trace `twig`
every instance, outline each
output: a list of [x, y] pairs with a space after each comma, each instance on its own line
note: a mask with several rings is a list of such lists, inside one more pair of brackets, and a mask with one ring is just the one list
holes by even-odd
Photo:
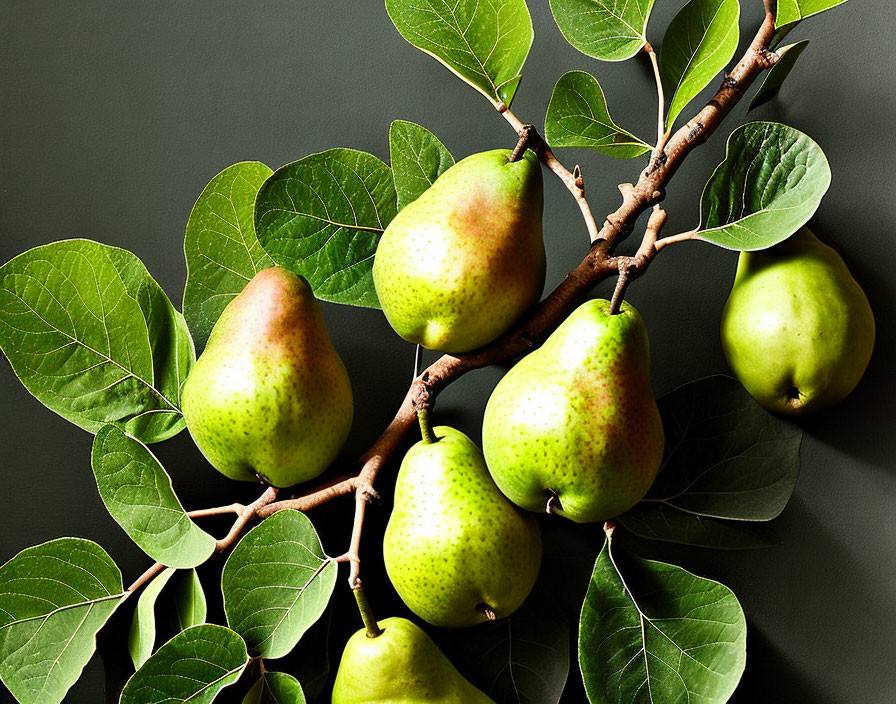
[[657, 142], [652, 154], [651, 161], [653, 162], [657, 161], [663, 153], [666, 142], [670, 135], [670, 131], [665, 129], [665, 103], [664, 88], [659, 67], [657, 54], [649, 42], [645, 42], [644, 49], [650, 60], [656, 85], [658, 101], [657, 120]]

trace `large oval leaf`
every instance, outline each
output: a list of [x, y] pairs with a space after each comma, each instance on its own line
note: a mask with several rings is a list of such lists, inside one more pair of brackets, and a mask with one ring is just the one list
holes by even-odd
[[96, 434], [92, 450], [92, 464], [101, 498], [112, 516], [139, 547], [155, 560], [170, 567], [189, 568], [205, 562], [215, 550], [215, 538], [199, 528], [188, 516], [174, 493], [170, 478], [156, 458], [148, 448], [115, 425], [107, 425]]
[[308, 628], [318, 620], [326, 607], [335, 585], [337, 565], [325, 555], [312, 523], [302, 512], [283, 509], [269, 517], [247, 534], [234, 549], [224, 567], [222, 579], [225, 612], [229, 626], [244, 637], [250, 648], [266, 658], [282, 657], [291, 651]]
[[64, 240], [31, 249], [0, 267], [0, 347], [25, 387], [48, 408], [93, 434], [108, 422], [121, 422], [131, 434], [147, 442], [157, 442], [178, 433], [185, 425], [179, 411], [179, 390], [195, 357], [192, 342], [183, 319], [137, 257], [127, 251], [87, 240]]
[[722, 550], [744, 550], [765, 548], [780, 543], [767, 524], [751, 522], [722, 520], [685, 512], [665, 504], [654, 502], [642, 502], [615, 519], [621, 526], [634, 535], [645, 539]]
[[522, 68], [530, 49], [534, 35], [531, 19], [525, 0], [386, 0], [386, 9], [394, 25], [407, 41], [437, 59], [453, 72], [496, 104], [510, 105], [520, 81]]
[[370, 154], [350, 149], [338, 148], [311, 155], [278, 169], [262, 186], [256, 199], [255, 224], [258, 239], [275, 262], [305, 277], [318, 298], [331, 302], [370, 307], [379, 307], [372, 276], [373, 257], [382, 232], [396, 213], [396, 196], [391, 169], [384, 162]]
[[847, 0], [778, 0], [777, 5], [776, 24], [776, 28], [796, 22], [844, 3]]
[[288, 674], [277, 672], [265, 672], [264, 676], [255, 683], [243, 700], [242, 704], [305, 704], [306, 700], [300, 684], [295, 678]]
[[716, 169], [706, 185], [701, 200], [701, 226], [695, 237], [729, 249], [747, 251], [767, 248], [789, 237], [807, 222], [815, 212], [831, 181], [830, 166], [821, 148], [804, 133], [782, 124], [770, 122], [753, 122], [742, 126], [733, 132], [728, 141], [726, 158]]
[[615, 157], [624, 158], [633, 158], [650, 151], [651, 147], [614, 123], [610, 116], [603, 91], [595, 78], [584, 71], [571, 71], [561, 76], [554, 88], [545, 119], [545, 137], [552, 147], [587, 147]]
[[443, 172], [455, 163], [453, 156], [435, 135], [425, 128], [415, 123], [401, 120], [396, 120], [391, 123], [389, 132], [390, 158], [397, 198], [397, 206], [399, 210], [415, 200], [427, 190]]
[[155, 606], [159, 595], [176, 570], [172, 568], [167, 568], [153, 578], [144, 588], [140, 595], [134, 614], [128, 637], [128, 649], [135, 668], [139, 669], [151, 655], [156, 640], [156, 625]]
[[273, 262], [261, 247], [256, 236], [253, 216], [255, 200], [260, 187], [273, 172], [269, 167], [259, 162], [241, 162], [228, 167], [212, 179], [199, 196], [191, 212], [186, 229], [184, 247], [187, 269], [187, 276], [183, 298], [183, 311], [197, 347], [201, 349], [205, 344], [211, 330], [224, 308], [260, 270], [273, 266]]
[[245, 643], [239, 635], [222, 626], [206, 624], [193, 627], [182, 632], [160, 647], [128, 681], [121, 694], [120, 704], [175, 704], [188, 701], [192, 704], [210, 704], [221, 690], [237, 681], [249, 661]]
[[58, 704], [78, 678], [94, 651], [96, 634], [112, 614], [124, 596], [120, 571], [105, 551], [92, 541], [73, 538], [62, 538], [23, 550], [0, 568], [0, 678], [21, 704]]
[[666, 119], [666, 129], [671, 129], [676, 119], [688, 103], [700, 93], [729, 62], [737, 48], [739, 36], [739, 0], [690, 0], [679, 12], [668, 26], [660, 52], [659, 63], [664, 86], [672, 95]]
[[588, 56], [604, 61], [620, 61], [630, 58], [639, 52], [646, 42], [646, 27], [655, 0], [550, 0], [550, 8], [557, 24], [565, 39], [574, 47]]
[[618, 555], [609, 537], [597, 559], [582, 610], [579, 637], [579, 659], [587, 693], [591, 702], [643, 702], [653, 704], [700, 702], [704, 704], [722, 704], [728, 700], [740, 680], [746, 662], [746, 623], [743, 612], [734, 594], [721, 583], [699, 577], [671, 564]]

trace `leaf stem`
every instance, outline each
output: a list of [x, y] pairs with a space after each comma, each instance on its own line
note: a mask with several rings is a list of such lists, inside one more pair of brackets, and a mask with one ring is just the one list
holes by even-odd
[[670, 135], [670, 131], [665, 129], [665, 101], [664, 90], [656, 52], [649, 42], [646, 41], [643, 49], [649, 58], [651, 64], [656, 85], [658, 101], [657, 128], [657, 143], [653, 152], [652, 160], [658, 159], [663, 152], [664, 146]]

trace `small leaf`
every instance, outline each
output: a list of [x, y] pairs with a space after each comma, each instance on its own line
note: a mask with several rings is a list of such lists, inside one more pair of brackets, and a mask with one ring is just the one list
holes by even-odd
[[148, 448], [116, 426], [111, 424], [102, 428], [95, 437], [92, 452], [92, 464], [101, 498], [112, 516], [139, 547], [155, 560], [170, 567], [189, 568], [205, 562], [214, 551], [216, 542], [213, 537], [198, 527], [188, 516], [174, 493], [170, 478], [156, 458]]
[[510, 106], [520, 80], [522, 68], [534, 38], [532, 23], [525, 0], [454, 0], [450, 3], [440, 0], [386, 0], [386, 9], [395, 27], [408, 42], [435, 58], [494, 103]]
[[582, 610], [579, 637], [579, 659], [586, 690], [591, 702], [700, 702], [704, 704], [723, 704], [731, 696], [743, 673], [746, 657], [746, 622], [740, 604], [728, 588], [711, 580], [698, 577], [674, 565], [627, 556], [618, 556], [609, 538], [597, 559]]
[[250, 647], [264, 658], [279, 658], [290, 652], [308, 628], [318, 620], [326, 607], [335, 585], [337, 565], [325, 555], [311, 521], [301, 512], [283, 509], [269, 517], [247, 534], [234, 549], [226, 562], [222, 576], [222, 590], [224, 597], [224, 608], [229, 626], [243, 636]]
[[545, 136], [551, 147], [588, 147], [612, 156], [622, 158], [633, 158], [650, 151], [651, 147], [633, 135], [617, 126], [610, 117], [604, 94], [597, 80], [588, 73], [581, 71], [571, 71], [560, 77], [554, 88], [545, 119]]
[[796, 22], [834, 7], [843, 4], [847, 0], [778, 0], [777, 6], [776, 23], [776, 28]]
[[175, 605], [179, 628], [183, 630], [193, 626], [205, 623], [207, 616], [207, 604], [205, 594], [197, 572], [194, 568], [185, 572], [185, 576], [180, 581], [176, 588], [175, 595]]
[[124, 596], [120, 571], [105, 551], [92, 541], [73, 538], [60, 538], [24, 550], [0, 567], [0, 678], [21, 704], [58, 704], [78, 678], [94, 651], [96, 634], [114, 612]]
[[829, 186], [831, 178], [830, 167], [822, 150], [814, 141], [800, 131], [782, 124], [770, 122], [752, 122], [737, 128], [729, 138], [725, 160], [717, 167], [704, 189], [701, 201], [701, 228], [696, 237], [728, 249], [749, 251], [767, 248], [789, 237], [813, 216]]
[[778, 92], [795, 65], [798, 58], [809, 43], [807, 39], [775, 50], [780, 58], [770, 69], [752, 100], [749, 106], [748, 111], [772, 99]]
[[455, 163], [454, 158], [434, 134], [425, 128], [414, 123], [401, 120], [394, 120], [389, 129], [390, 158], [397, 197], [398, 211], [415, 200], [433, 184], [438, 176]]
[[139, 669], [150, 656], [155, 645], [156, 631], [155, 604], [160, 593], [176, 570], [172, 568], [167, 568], [150, 581], [141, 593], [133, 617], [128, 639], [128, 647], [135, 669]]
[[146, 442], [161, 441], [178, 433], [185, 426], [179, 410], [179, 391], [195, 356], [186, 324], [137, 257], [126, 251], [87, 240], [65, 240], [31, 249], [0, 267], [0, 347], [25, 387], [48, 408], [93, 434], [108, 422], [121, 422], [127, 431]]
[[295, 678], [288, 674], [277, 672], [266, 672], [264, 676], [255, 683], [243, 700], [243, 704], [305, 704], [306, 700], [300, 684]]
[[211, 330], [224, 308], [260, 270], [271, 267], [274, 263], [261, 247], [256, 236], [253, 216], [255, 200], [260, 187], [273, 171], [261, 162], [242, 162], [230, 166], [213, 178], [199, 196], [191, 212], [186, 229], [184, 247], [187, 269], [187, 277], [183, 299], [183, 310], [197, 347], [203, 348]]
[[396, 194], [391, 169], [379, 159], [365, 152], [339, 148], [311, 155], [278, 169], [261, 187], [255, 204], [255, 225], [259, 241], [275, 262], [307, 278], [317, 298], [331, 302], [375, 308], [379, 307], [372, 276], [373, 257], [381, 234], [396, 213]]
[[737, 49], [739, 37], [739, 0], [690, 0], [673, 19], [667, 29], [661, 49], [659, 62], [663, 84], [672, 95], [666, 119], [666, 128], [671, 130], [676, 119], [688, 103], [699, 94], [728, 63]]
[[630, 58], [639, 52], [646, 42], [646, 28], [655, 0], [550, 0], [550, 8], [557, 24], [564, 37], [572, 46], [588, 56], [605, 61], [620, 61]]
[[205, 624], [193, 627], [182, 632], [160, 647], [128, 681], [121, 694], [120, 704], [174, 704], [188, 701], [192, 704], [210, 704], [221, 690], [237, 681], [249, 661], [245, 643], [239, 635], [222, 626]]

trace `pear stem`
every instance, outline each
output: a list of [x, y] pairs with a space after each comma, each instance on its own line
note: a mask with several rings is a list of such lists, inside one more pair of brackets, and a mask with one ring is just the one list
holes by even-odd
[[362, 620], [367, 631], [367, 638], [373, 638], [379, 637], [384, 631], [380, 628], [373, 614], [369, 603], [361, 585], [359, 583], [353, 590], [356, 601]]
[[522, 156], [526, 149], [537, 135], [534, 125], [525, 124], [519, 132], [519, 138], [517, 143], [508, 159], [512, 163], [518, 161]]
[[417, 409], [417, 415], [421, 433], [423, 444], [432, 444], [438, 441], [438, 439], [433, 432], [430, 422], [430, 410], [428, 406], [422, 406]]

